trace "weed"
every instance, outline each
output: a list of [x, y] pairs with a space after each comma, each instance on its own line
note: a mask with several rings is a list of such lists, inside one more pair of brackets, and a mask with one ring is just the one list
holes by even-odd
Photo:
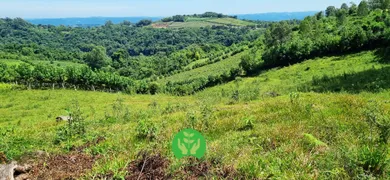
[[[390, 160], [388, 156], [389, 152], [388, 142], [389, 140], [389, 134], [390, 122], [388, 116], [385, 115], [383, 111], [380, 107], [378, 103], [374, 101], [364, 112], [366, 119], [370, 126], [370, 136], [362, 139], [369, 142], [363, 144], [358, 147], [356, 152], [353, 152], [356, 156], [347, 155], [348, 159], [349, 157], [347, 168], [348, 166], [351, 176], [357, 176], [361, 178], [370, 178], [371, 176], [384, 178], [385, 174], [384, 174], [386, 167], [388, 167]], [[378, 134], [378, 137], [374, 136]], [[352, 152], [347, 152], [350, 154]]]
[[204, 105], [201, 105], [201, 117], [202, 115], [201, 121], [202, 125], [202, 129], [205, 130], [209, 129], [210, 125], [210, 121], [212, 120], [213, 116], [213, 109], [210, 105], [206, 104], [202, 104]]
[[357, 163], [366, 173], [371, 174], [375, 176], [379, 176], [382, 175], [384, 170], [389, 163], [389, 159], [387, 157], [388, 152], [387, 147], [381, 146], [383, 147], [375, 147], [368, 145], [364, 145], [363, 147], [359, 149], [358, 155], [358, 159]]
[[240, 131], [244, 131], [253, 129], [254, 127], [253, 117], [248, 117], [244, 119], [244, 125], [240, 128], [239, 129]]
[[294, 93], [290, 93], [289, 95], [291, 104], [295, 104], [296, 105], [299, 101], [300, 94], [298, 93], [292, 92]]
[[379, 132], [379, 143], [383, 144], [387, 144], [389, 142], [390, 134], [390, 118], [384, 114], [386, 113], [378, 107], [380, 106], [375, 102], [370, 105], [370, 106], [365, 112], [365, 116], [372, 129], [374, 125], [375, 127]]
[[231, 99], [228, 104], [230, 104], [230, 105], [238, 103], [240, 99], [240, 94], [239, 90], [234, 90], [231, 96]]
[[108, 111], [105, 112], [105, 120], [108, 122], [114, 123], [114, 122], [122, 120], [126, 122], [130, 121], [131, 119], [130, 109], [123, 104], [124, 100], [123, 98], [117, 98], [113, 104], [112, 103], [111, 109], [112, 113], [111, 113]]
[[319, 150], [324, 149], [325, 149], [329, 146], [327, 144], [318, 139], [314, 136], [312, 134], [308, 134], [306, 132], [303, 136], [303, 140], [305, 147], [310, 150], [315, 149]]
[[156, 102], [155, 100], [153, 101], [147, 106], [153, 108], [157, 108], [158, 106], [157, 100]]
[[137, 123], [136, 131], [137, 135], [138, 138], [143, 139], [147, 139], [152, 140], [156, 138], [157, 137], [158, 129], [157, 127], [152, 121], [142, 118]]
[[71, 108], [67, 110], [70, 118], [69, 119], [66, 126], [63, 126], [57, 129], [56, 137], [54, 141], [55, 144], [58, 144], [64, 141], [68, 141], [75, 138], [79, 138], [84, 137], [84, 136], [86, 132], [86, 127], [85, 120], [82, 114], [78, 101], [74, 101]]
[[162, 114], [169, 114], [181, 111], [185, 111], [188, 107], [188, 105], [186, 104], [177, 104], [173, 105], [170, 103], [168, 103], [168, 104], [163, 110]]
[[190, 128], [195, 129], [196, 129], [196, 126], [198, 122], [198, 117], [196, 115], [195, 111], [189, 111], [191, 112], [187, 112], [186, 117], [186, 123], [185, 125]]

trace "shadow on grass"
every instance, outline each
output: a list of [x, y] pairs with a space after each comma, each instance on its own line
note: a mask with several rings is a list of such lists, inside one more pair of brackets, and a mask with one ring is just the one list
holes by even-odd
[[390, 47], [385, 48], [379, 49], [375, 51], [375, 55], [376, 57], [378, 62], [385, 64], [390, 64]]
[[354, 73], [346, 73], [342, 75], [334, 77], [329, 77], [325, 76], [320, 78], [313, 77], [313, 80], [308, 84], [306, 84], [300, 87], [300, 91], [329, 92], [338, 92], [359, 93], [364, 91], [369, 92], [378, 92], [385, 89], [390, 89], [390, 67], [383, 67], [381, 68], [373, 68], [362, 72]]

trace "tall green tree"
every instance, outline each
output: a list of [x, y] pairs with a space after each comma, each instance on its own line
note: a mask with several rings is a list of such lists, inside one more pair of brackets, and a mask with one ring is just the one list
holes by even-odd
[[357, 9], [358, 9], [357, 5], [353, 2], [350, 3], [349, 14], [352, 15], [353, 15], [357, 13]]
[[292, 30], [292, 29], [288, 23], [284, 21], [274, 24], [271, 25], [271, 28], [268, 29], [265, 34], [265, 44], [269, 47], [282, 44], [283, 43], [287, 41], [291, 38]]
[[337, 21], [339, 25], [343, 25], [345, 24], [347, 20], [347, 16], [348, 12], [346, 9], [339, 9], [341, 10], [337, 11], [336, 18], [337, 16]]
[[369, 6], [372, 10], [379, 9], [384, 9], [382, 10], [390, 8], [390, 0], [369, 0], [368, 2]]
[[362, 1], [361, 1], [358, 7], [357, 14], [360, 16], [365, 16], [369, 14], [369, 9], [368, 2], [364, 0]]
[[327, 8], [325, 12], [327, 17], [331, 16], [335, 16], [337, 11], [336, 7], [334, 6], [331, 6], [327, 7]]
[[96, 46], [90, 52], [86, 53], [84, 58], [87, 63], [90, 67], [95, 69], [99, 69], [106, 66], [110, 64], [110, 60], [107, 56], [106, 53], [106, 49], [102, 46]]
[[341, 9], [343, 9], [347, 11], [349, 10], [349, 8], [347, 4], [345, 3], [344, 2], [341, 6]]
[[300, 33], [305, 35], [309, 35], [311, 34], [312, 26], [311, 28], [312, 24], [312, 20], [311, 17], [307, 17], [300, 23], [299, 30], [300, 28]]
[[317, 13], [316, 12], [315, 16], [317, 20], [321, 20], [322, 19], [324, 15], [323, 16], [323, 11], [321, 11]]

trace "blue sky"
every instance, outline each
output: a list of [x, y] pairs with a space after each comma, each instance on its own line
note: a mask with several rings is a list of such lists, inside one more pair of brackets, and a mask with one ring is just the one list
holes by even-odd
[[249, 14], [254, 13], [277, 12], [317, 11], [324, 10], [327, 6], [332, 5], [339, 7], [344, 2], [353, 2], [357, 3], [361, 0], [349, 0], [345, 1], [341, 0], [0, 0], [0, 17], [44, 18], [73, 17], [87, 17], [96, 16], [117, 17], [140, 16], [169, 16], [179, 14], [187, 14], [202, 13], [208, 11], [217, 12], [227, 14]]

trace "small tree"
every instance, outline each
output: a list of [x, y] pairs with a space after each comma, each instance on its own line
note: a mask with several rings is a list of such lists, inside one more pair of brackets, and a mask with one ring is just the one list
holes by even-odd
[[151, 20], [143, 19], [145, 20], [141, 20], [137, 23], [136, 24], [137, 27], [141, 27], [150, 25], [151, 23], [152, 25], [152, 21]]
[[248, 74], [254, 73], [259, 65], [259, 61], [257, 61], [255, 57], [249, 55], [245, 55], [241, 57], [240, 67]]
[[85, 54], [84, 58], [87, 64], [92, 68], [99, 69], [106, 66], [110, 64], [110, 61], [106, 54], [106, 49], [102, 46], [96, 46], [89, 52]]
[[159, 84], [155, 82], [151, 82], [149, 85], [149, 90], [150, 94], [154, 95], [154, 94], [158, 93], [159, 89]]

